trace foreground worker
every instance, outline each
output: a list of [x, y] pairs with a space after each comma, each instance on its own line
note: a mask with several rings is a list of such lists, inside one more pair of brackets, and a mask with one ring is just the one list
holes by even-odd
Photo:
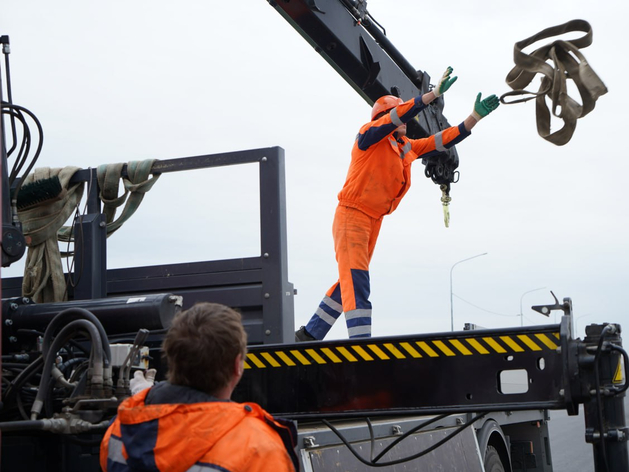
[[164, 357], [168, 365], [167, 380], [145, 389], [124, 401], [119, 407], [117, 416], [105, 435], [101, 447], [100, 463], [103, 471], [199, 472], [208, 471], [238, 472], [243, 471], [294, 472], [299, 467], [295, 452], [296, 431], [292, 423], [275, 419], [254, 403], [240, 404], [229, 400], [243, 373], [246, 350], [246, 334], [243, 328], [240, 315], [231, 309], [219, 304], [201, 303], [178, 315], [166, 335], [163, 346]]
[[339, 275], [339, 279], [326, 293], [318, 308], [306, 326], [301, 328], [295, 333], [296, 341], [322, 340], [344, 311], [350, 338], [371, 337], [372, 306], [369, 300], [370, 290], [369, 267], [384, 215], [392, 213], [410, 188], [411, 180], [411, 163], [420, 157], [427, 158], [453, 147], [471, 134], [471, 129], [482, 119], [498, 107], [500, 101], [494, 94], [481, 101], [481, 93], [477, 95], [472, 113], [459, 126], [448, 128], [430, 137], [421, 139], [410, 139], [406, 137], [406, 124], [434, 100], [448, 90], [458, 77], [451, 77], [453, 68], [449, 67], [432, 91], [405, 102], [397, 97], [389, 95], [378, 98], [373, 107], [370, 122], [362, 126], [357, 136], [352, 150], [350, 166], [344, 186], [338, 195], [339, 202], [333, 222], [333, 235]]

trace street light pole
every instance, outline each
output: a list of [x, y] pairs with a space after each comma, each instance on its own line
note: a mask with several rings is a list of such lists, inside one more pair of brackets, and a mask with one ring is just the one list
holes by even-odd
[[450, 300], [451, 322], [451, 331], [454, 331], [454, 321], [453, 310], [453, 290], [452, 273], [455, 266], [461, 263], [487, 254], [487, 252], [485, 253], [479, 254], [459, 261], [452, 265], [450, 272]]
[[532, 292], [545, 289], [547, 287], [542, 287], [534, 289], [533, 289], [523, 293], [520, 299], [520, 315], [519, 315], [521, 318], [521, 326], [523, 326], [523, 313], [522, 302], [524, 295], [525, 295]]

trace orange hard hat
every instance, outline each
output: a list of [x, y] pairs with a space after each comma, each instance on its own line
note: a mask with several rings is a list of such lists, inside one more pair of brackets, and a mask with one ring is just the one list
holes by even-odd
[[374, 104], [371, 115], [371, 120], [374, 120], [376, 116], [384, 112], [388, 111], [397, 106], [403, 103], [403, 101], [401, 98], [390, 95], [386, 95], [379, 98]]

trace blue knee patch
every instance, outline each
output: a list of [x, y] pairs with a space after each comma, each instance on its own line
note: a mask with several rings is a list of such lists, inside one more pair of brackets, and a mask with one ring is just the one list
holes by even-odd
[[352, 280], [354, 286], [355, 304], [357, 309], [371, 309], [372, 305], [369, 301], [370, 291], [370, 281], [369, 272], [365, 270], [351, 269]]

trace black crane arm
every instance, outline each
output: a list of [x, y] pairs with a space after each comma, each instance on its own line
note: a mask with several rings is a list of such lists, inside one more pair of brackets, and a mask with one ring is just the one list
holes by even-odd
[[[425, 72], [414, 69], [388, 39], [383, 28], [373, 19], [366, 9], [366, 0], [269, 0], [270, 5], [276, 9], [353, 88], [370, 106], [381, 96], [391, 94], [407, 100], [430, 91], [430, 76]], [[441, 96], [408, 124], [408, 136], [412, 138], [426, 137], [450, 126], [443, 113], [444, 102]], [[456, 180], [455, 170], [458, 166], [458, 153], [453, 148], [429, 162], [423, 162], [426, 166], [426, 176], [431, 178], [435, 183], [448, 185]]]

